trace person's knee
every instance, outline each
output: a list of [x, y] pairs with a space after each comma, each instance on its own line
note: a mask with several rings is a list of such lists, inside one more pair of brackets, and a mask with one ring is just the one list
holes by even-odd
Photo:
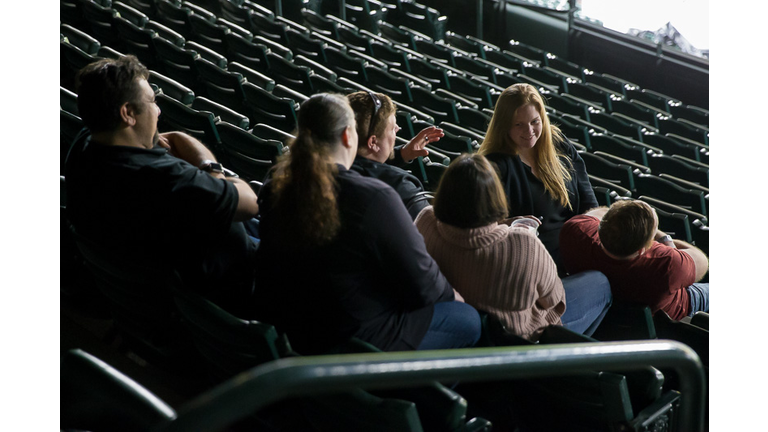
[[450, 316], [456, 323], [455, 327], [460, 329], [463, 339], [466, 340], [468, 345], [473, 345], [480, 339], [482, 328], [482, 322], [479, 314], [475, 308], [468, 304], [461, 302], [455, 301], [450, 303]]

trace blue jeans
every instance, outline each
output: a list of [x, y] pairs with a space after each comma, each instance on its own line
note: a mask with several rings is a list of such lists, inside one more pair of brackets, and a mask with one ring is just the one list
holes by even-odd
[[481, 336], [481, 319], [474, 307], [462, 302], [453, 301], [449, 302], [440, 302], [433, 305], [433, 316], [428, 330], [416, 350], [448, 349], [453, 348], [473, 347]]
[[560, 317], [564, 327], [576, 332], [591, 336], [600, 324], [612, 303], [612, 296], [608, 279], [600, 272], [591, 270], [575, 274], [562, 279], [566, 300], [566, 312]]
[[695, 283], [687, 288], [690, 299], [690, 309], [689, 316], [693, 316], [695, 313], [700, 311], [708, 313], [709, 299], [709, 283]]

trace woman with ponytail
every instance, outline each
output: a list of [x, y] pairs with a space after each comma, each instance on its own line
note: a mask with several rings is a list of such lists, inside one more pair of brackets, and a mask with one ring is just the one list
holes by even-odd
[[364, 177], [349, 169], [357, 153], [357, 137], [354, 115], [346, 98], [340, 95], [316, 94], [300, 106], [296, 138], [290, 145], [290, 151], [277, 165], [259, 194], [261, 243], [258, 252], [256, 294], [256, 319], [275, 325], [278, 331], [286, 333], [293, 348], [301, 354], [317, 354], [331, 350], [353, 336], [386, 351], [471, 347], [480, 336], [480, 321], [476, 309], [455, 299], [453, 290], [430, 255], [397, 193], [380, 180]]
[[541, 240], [557, 265], [559, 275], [564, 273], [559, 252], [559, 235], [562, 225], [574, 215], [581, 214], [598, 205], [588, 177], [584, 163], [574, 147], [565, 137], [557, 126], [551, 124], [545, 109], [545, 101], [534, 86], [527, 84], [514, 84], [504, 90], [498, 99], [484, 140], [478, 152], [495, 164], [508, 201], [510, 216], [534, 215], [542, 221], [539, 230]]

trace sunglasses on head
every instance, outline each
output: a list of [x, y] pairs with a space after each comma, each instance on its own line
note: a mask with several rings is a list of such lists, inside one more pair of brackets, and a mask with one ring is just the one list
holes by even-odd
[[374, 130], [376, 122], [376, 116], [382, 105], [381, 100], [374, 93], [369, 91], [368, 94], [371, 98], [374, 104], [374, 108], [372, 116], [370, 121], [369, 130], [366, 139], [373, 135]]

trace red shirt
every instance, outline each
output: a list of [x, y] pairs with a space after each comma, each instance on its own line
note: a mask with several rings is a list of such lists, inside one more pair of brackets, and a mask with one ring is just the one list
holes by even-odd
[[681, 251], [656, 242], [642, 255], [629, 260], [619, 260], [609, 257], [602, 248], [598, 234], [599, 219], [593, 216], [578, 215], [565, 222], [560, 235], [560, 249], [565, 268], [572, 274], [587, 270], [595, 270], [603, 272], [610, 282], [612, 293], [617, 300], [629, 301], [648, 305], [654, 314], [659, 309], [663, 310], [673, 319], [678, 320], [688, 315], [690, 307], [690, 299], [686, 288], [695, 282], [695, 263], [691, 256]]

